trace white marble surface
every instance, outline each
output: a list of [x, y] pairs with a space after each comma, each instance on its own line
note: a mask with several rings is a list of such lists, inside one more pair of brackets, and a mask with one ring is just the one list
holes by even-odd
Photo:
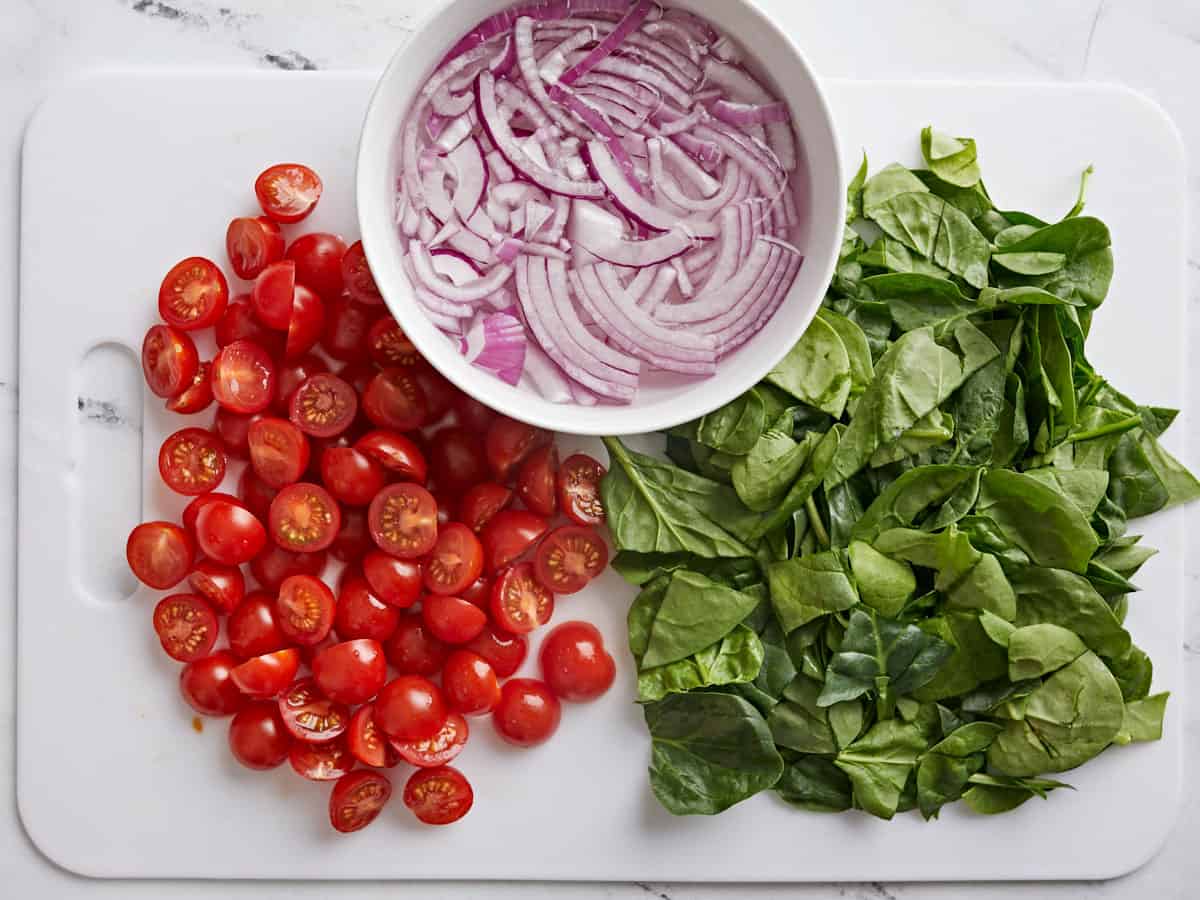
[[[0, 491], [15, 498], [16, 330], [19, 154], [21, 136], [30, 111], [65, 77], [84, 68], [147, 65], [209, 65], [295, 69], [381, 68], [424, 5], [420, 0], [0, 0], [0, 191], [9, 211], [0, 217], [0, 433]], [[1153, 96], [1177, 122], [1192, 159], [1200, 150], [1200, 4], [1194, 0], [913, 0], [904, 3], [858, 0], [758, 0], [798, 34], [820, 74], [843, 77], [1014, 80], [1097, 80], [1123, 83]], [[199, 898], [356, 896], [612, 898], [815, 897], [988, 900], [1018, 894], [1051, 898], [1132, 897], [1182, 898], [1200, 895], [1200, 856], [1194, 850], [1200, 834], [1200, 789], [1189, 776], [1178, 826], [1162, 853], [1136, 873], [1114, 882], [1028, 885], [823, 885], [735, 889], [687, 885], [378, 885], [97, 882], [71, 876], [44, 860], [26, 838], [16, 814], [13, 779], [13, 693], [9, 686], [0, 689], [0, 886], [0, 895], [16, 898]], [[13, 586], [14, 503], [0, 505], [0, 579]], [[1200, 620], [1193, 614], [1181, 639], [1187, 652], [1187, 674], [1193, 686], [1200, 677]], [[1189, 299], [1194, 313], [1200, 302], [1200, 233], [1193, 231], [1189, 244]], [[0, 647], [15, 651], [15, 604], [11, 588], [0, 604]], [[1200, 466], [1200, 415], [1186, 421], [1190, 465]], [[1200, 734], [1200, 716], [1193, 702], [1187, 716], [1188, 753], [1193, 758]], [[1193, 168], [1188, 187], [1193, 222], [1200, 213], [1200, 177]], [[1189, 552], [1188, 588], [1200, 584], [1200, 553]], [[104, 287], [83, 280], [70, 286], [83, 292]], [[1191, 336], [1200, 336], [1200, 315], [1192, 315]], [[1190, 372], [1190, 385], [1200, 373], [1200, 357]], [[1196, 535], [1200, 516], [1193, 511], [1189, 524]], [[119, 772], [114, 777], [137, 777], [137, 772]]]

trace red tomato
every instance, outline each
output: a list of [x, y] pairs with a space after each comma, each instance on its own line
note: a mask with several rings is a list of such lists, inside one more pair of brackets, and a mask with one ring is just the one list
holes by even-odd
[[385, 370], [374, 377], [368, 386], [362, 400], [364, 412], [372, 423], [378, 427], [402, 431], [410, 431], [420, 428], [426, 424], [429, 414], [427, 401], [416, 380], [406, 370], [394, 368]]
[[349, 725], [351, 714], [346, 706], [334, 702], [322, 695], [313, 678], [302, 678], [289, 686], [278, 698], [279, 711], [284, 725], [296, 739], [309, 743], [321, 743], [333, 740], [343, 734]]
[[488, 477], [487, 463], [483, 453], [483, 445], [478, 435], [460, 427], [449, 427], [437, 432], [433, 437], [429, 461], [431, 474], [438, 490], [454, 495], [459, 495]]
[[227, 632], [233, 653], [241, 660], [246, 660], [285, 649], [289, 644], [276, 622], [274, 597], [262, 591], [257, 591], [249, 594], [230, 615], [227, 622]]
[[296, 426], [286, 420], [264, 416], [251, 423], [248, 432], [248, 445], [251, 464], [259, 478], [270, 487], [280, 489], [300, 480], [309, 465], [310, 448], [306, 437]]
[[605, 521], [605, 512], [600, 493], [600, 483], [607, 473], [601, 464], [589, 456], [582, 454], [576, 454], [567, 459], [559, 469], [557, 479], [558, 500], [563, 513], [578, 525], [602, 525]]
[[423, 740], [433, 737], [443, 726], [447, 717], [447, 711], [439, 688], [426, 678], [414, 675], [402, 675], [384, 686], [375, 702], [375, 717], [377, 725], [387, 736], [403, 741]]
[[342, 510], [342, 526], [329, 550], [330, 555], [343, 562], [351, 564], [359, 562], [367, 552], [373, 549], [373, 541], [368, 528], [367, 515], [363, 509], [350, 507]]
[[283, 634], [293, 643], [303, 646], [315, 646], [325, 639], [331, 631], [335, 613], [335, 601], [332, 591], [318, 578], [308, 575], [293, 575], [284, 580], [280, 588], [276, 603], [276, 619]]
[[295, 262], [297, 281], [311, 288], [325, 299], [338, 298], [343, 292], [342, 259], [348, 248], [344, 240], [339, 236], [329, 233], [316, 232], [303, 235], [295, 239], [287, 249], [286, 258]]
[[279, 226], [269, 218], [264, 216], [255, 218], [245, 217], [232, 219], [226, 234], [226, 248], [231, 266], [238, 278], [252, 281], [264, 268], [282, 259], [284, 255], [285, 241]]
[[291, 311], [285, 344], [284, 357], [289, 360], [296, 359], [308, 353], [318, 342], [323, 332], [325, 314], [324, 305], [319, 295], [304, 285], [297, 284], [294, 291]]
[[228, 458], [249, 459], [248, 433], [250, 424], [261, 414], [247, 415], [234, 412], [218, 404], [212, 430], [221, 438]]
[[371, 360], [381, 368], [399, 367], [404, 368], [413, 367], [423, 362], [423, 358], [392, 316], [383, 316], [372, 325], [367, 338], [368, 350]]
[[356, 301], [365, 304], [383, 304], [383, 298], [371, 273], [362, 242], [358, 241], [348, 248], [341, 261], [341, 276], [347, 290]]
[[422, 609], [423, 621], [431, 633], [440, 640], [449, 644], [465, 644], [480, 634], [487, 623], [487, 615], [478, 607], [458, 597], [429, 595], [423, 600]]
[[464, 715], [483, 715], [495, 708], [500, 699], [500, 688], [497, 674], [485, 658], [468, 650], [458, 650], [451, 654], [446, 662], [442, 678], [442, 687], [448, 706]]
[[252, 466], [246, 466], [239, 479], [238, 492], [241, 503], [263, 521], [268, 520], [271, 504], [280, 491], [268, 485], [257, 475]]
[[177, 395], [167, 400], [165, 405], [168, 411], [183, 415], [191, 415], [201, 412], [209, 407], [214, 400], [211, 383], [211, 363], [206, 361], [201, 363], [190, 385]]
[[341, 526], [340, 508], [328, 491], [318, 485], [306, 483], [297, 483], [284, 488], [272, 502], [269, 517], [271, 534], [277, 544], [285, 549], [303, 552], [312, 552], [328, 548], [334, 541]]
[[483, 561], [483, 551], [479, 540], [470, 529], [459, 523], [451, 523], [440, 530], [433, 550], [424, 564], [424, 584], [430, 592], [442, 595], [455, 595], [471, 586], [482, 575]]
[[381, 429], [372, 431], [360, 438], [355, 444], [355, 448], [373, 459], [390, 472], [405, 480], [424, 483], [428, 476], [428, 466], [421, 449], [409, 438], [395, 432]]
[[343, 433], [354, 421], [359, 407], [353, 387], [336, 375], [329, 373], [321, 373], [309, 378], [294, 393], [291, 399], [289, 413], [291, 421], [304, 432], [317, 437], [328, 438]]
[[420, 613], [409, 613], [401, 616], [396, 630], [385, 645], [386, 658], [400, 674], [431, 676], [441, 670], [450, 651], [449, 647], [434, 635], [426, 626]]
[[499, 512], [507, 507], [512, 500], [513, 492], [509, 489], [493, 482], [483, 482], [472, 487], [463, 495], [459, 509], [459, 517], [471, 530], [477, 533]]
[[152, 393], [162, 398], [171, 398], [187, 390], [193, 383], [200, 366], [197, 350], [191, 338], [181, 330], [165, 325], [154, 325], [147, 331], [142, 347], [142, 366], [146, 382]]
[[285, 417], [290, 415], [291, 398], [297, 389], [306, 381], [315, 375], [328, 372], [328, 366], [322, 358], [310, 353], [286, 362], [277, 372], [277, 393], [271, 409]]
[[262, 770], [275, 768], [287, 760], [292, 741], [281, 720], [275, 702], [256, 702], [248, 705], [234, 716], [230, 726], [229, 744], [234, 757], [247, 768]]
[[267, 699], [276, 697], [286, 690], [295, 677], [301, 661], [300, 651], [295, 648], [291, 647], [252, 658], [235, 667], [231, 673], [232, 680], [243, 693], [255, 699]]
[[200, 329], [213, 326], [220, 320], [226, 308], [229, 297], [227, 281], [217, 266], [209, 260], [201, 257], [191, 257], [176, 264], [165, 277], [160, 287], [158, 300], [160, 317], [168, 324], [184, 331]]
[[186, 702], [196, 711], [205, 716], [222, 717], [233, 715], [245, 705], [246, 699], [231, 679], [231, 670], [238, 665], [238, 660], [229, 651], [220, 650], [209, 656], [195, 660], [185, 665], [180, 674], [180, 688]]
[[550, 621], [554, 610], [554, 595], [537, 580], [531, 563], [522, 563], [500, 572], [493, 586], [490, 611], [492, 620], [506, 630], [516, 634], [527, 634]]
[[245, 579], [239, 567], [222, 565], [211, 560], [204, 559], [197, 562], [195, 568], [188, 578], [191, 589], [203, 597], [221, 614], [229, 614], [241, 603], [245, 595]]
[[398, 626], [400, 615], [398, 610], [384, 603], [373, 594], [367, 582], [363, 577], [356, 575], [346, 580], [339, 591], [335, 622], [335, 627], [338, 637], [342, 640], [365, 638], [372, 639], [382, 643], [390, 638]]
[[324, 451], [321, 457], [321, 480], [339, 502], [352, 506], [366, 506], [386, 484], [386, 476], [381, 466], [369, 457], [350, 447], [332, 447]]
[[314, 781], [336, 781], [352, 770], [356, 761], [344, 739], [337, 739], [321, 744], [312, 744], [294, 741], [289, 752], [289, 761], [294, 771], [302, 777]]
[[265, 214], [274, 221], [287, 224], [299, 222], [308, 216], [319, 202], [323, 189], [322, 181], [312, 169], [300, 164], [288, 163], [274, 165], [262, 172], [255, 181], [255, 192], [259, 203]]
[[481, 531], [480, 537], [484, 551], [485, 567], [488, 572], [496, 572], [521, 556], [545, 534], [548, 528], [546, 520], [530, 512], [518, 510], [502, 510], [493, 517]]
[[447, 380], [428, 365], [423, 364], [411, 368], [412, 375], [425, 399], [428, 412], [427, 424], [437, 423], [449, 413], [455, 399], [456, 389]]
[[512, 679], [502, 686], [500, 701], [493, 713], [493, 724], [501, 738], [511, 744], [523, 747], [531, 747], [546, 742], [557, 730], [561, 716], [561, 704], [545, 683], [532, 679]]
[[354, 833], [366, 827], [377, 818], [391, 796], [392, 788], [389, 779], [381, 773], [368, 771], [354, 771], [341, 777], [335, 784], [329, 800], [329, 816], [332, 827], [340, 833]]
[[357, 639], [336, 644], [319, 652], [312, 661], [313, 674], [319, 687], [330, 699], [352, 706], [366, 702], [376, 695], [384, 685], [387, 675], [387, 665], [382, 648], [377, 641], [366, 639]]
[[367, 339], [374, 320], [379, 314], [375, 308], [358, 303], [346, 296], [328, 298], [326, 306], [321, 345], [331, 357], [346, 362], [364, 360], [368, 353]]
[[493, 410], [477, 400], [460, 391], [456, 391], [454, 395], [453, 404], [458, 424], [476, 433], [486, 434], [497, 415]]
[[517, 495], [530, 511], [546, 517], [553, 517], [557, 511], [556, 475], [559, 467], [558, 451], [552, 443], [532, 451], [520, 468], [517, 481]]
[[537, 579], [548, 588], [558, 594], [573, 594], [581, 590], [593, 579], [602, 573], [608, 564], [608, 547], [593, 529], [574, 525], [558, 528], [546, 537], [539, 546], [535, 560]]
[[215, 329], [215, 337], [217, 346], [222, 348], [238, 341], [249, 341], [267, 350], [270, 356], [276, 357], [282, 354], [283, 342], [280, 334], [265, 328], [260, 324], [254, 314], [250, 294], [244, 294], [230, 303]]
[[501, 679], [511, 677], [520, 667], [527, 655], [528, 645], [525, 637], [507, 632], [494, 625], [488, 625], [480, 635], [466, 645], [466, 649], [473, 651], [489, 662], [496, 674]]
[[250, 414], [261, 412], [269, 407], [274, 396], [276, 375], [275, 364], [265, 349], [249, 341], [235, 341], [219, 351], [212, 363], [212, 386], [214, 397], [220, 405], [235, 413]]
[[322, 551], [313, 553], [295, 552], [283, 549], [272, 542], [267, 548], [250, 562], [251, 573], [264, 589], [277, 592], [287, 578], [298, 575], [306, 575], [320, 578], [326, 566], [326, 553]]
[[420, 563], [412, 560], [400, 560], [381, 551], [375, 550], [367, 554], [362, 561], [363, 573], [372, 593], [386, 604], [399, 609], [406, 609], [412, 606], [420, 597], [423, 580]]
[[218, 501], [207, 505], [198, 513], [196, 525], [196, 537], [200, 548], [205, 555], [218, 562], [235, 567], [256, 557], [266, 544], [266, 531], [255, 515], [242, 506], [226, 501]]
[[431, 825], [446, 825], [458, 821], [468, 813], [473, 803], [473, 792], [467, 779], [455, 768], [447, 766], [428, 769], [421, 769], [412, 775], [406, 785], [403, 797], [405, 804], [421, 822]]
[[195, 556], [195, 544], [190, 535], [174, 523], [158, 521], [140, 524], [133, 529], [127, 541], [126, 556], [131, 570], [138, 579], [148, 586], [158, 590], [166, 590], [174, 587], [184, 579], [192, 567]]
[[188, 428], [176, 432], [165, 440], [160, 450], [158, 462], [160, 474], [168, 487], [177, 492], [189, 496], [197, 496], [214, 490], [224, 478], [226, 466], [225, 452], [219, 437], [206, 429]]
[[207, 656], [212, 650], [217, 638], [219, 626], [216, 614], [210, 605], [199, 596], [187, 594], [180, 594], [167, 597], [158, 602], [153, 613], [153, 625], [164, 651], [173, 659], [183, 662], [189, 662]]
[[486, 434], [485, 443], [486, 459], [498, 481], [507, 481], [508, 478], [533, 450], [551, 441], [551, 435], [544, 431], [506, 417], [500, 416], [493, 421]]
[[391, 745], [403, 760], [412, 765], [423, 768], [431, 768], [447, 764], [457, 757], [465, 746], [469, 737], [469, 728], [466, 720], [458, 713], [450, 713], [441, 729], [431, 738], [418, 741], [390, 741]]
[[236, 505], [244, 505], [238, 498], [226, 493], [218, 492], [212, 492], [195, 497], [185, 508], [182, 514], [182, 522], [184, 527], [190, 535], [194, 537], [198, 518], [200, 511], [210, 504], [220, 501], [230, 502]]
[[251, 296], [251, 305], [257, 320], [264, 326], [275, 331], [287, 331], [291, 321], [297, 286], [295, 263], [290, 260], [283, 260], [267, 267], [256, 277]]
[[459, 594], [461, 598], [480, 608], [485, 610], [489, 608], [492, 586], [491, 579], [482, 574], [478, 579]]
[[398, 754], [387, 739], [378, 728], [374, 720], [374, 704], [365, 704], [357, 709], [351, 719], [347, 734], [347, 740], [350, 751], [359, 762], [375, 768], [391, 768], [399, 762]]
[[390, 485], [382, 490], [370, 504], [368, 519], [371, 536], [380, 549], [401, 559], [414, 559], [424, 556], [433, 549], [437, 541], [437, 503], [428, 491], [416, 484], [404, 483]]
[[543, 642], [540, 653], [540, 660], [543, 677], [554, 694], [564, 701], [587, 702], [597, 699], [610, 688], [615, 678], [615, 664], [611, 655], [606, 651], [601, 633], [591, 624], [577, 621], [563, 624], [553, 629]]

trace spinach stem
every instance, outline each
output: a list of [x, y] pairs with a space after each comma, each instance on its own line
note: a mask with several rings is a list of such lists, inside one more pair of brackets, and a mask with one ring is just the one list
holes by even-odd
[[830, 546], [830, 537], [822, 521], [812, 496], [810, 495], [805, 502], [805, 509], [808, 514], [810, 522], [818, 541], [823, 548], [828, 549]]

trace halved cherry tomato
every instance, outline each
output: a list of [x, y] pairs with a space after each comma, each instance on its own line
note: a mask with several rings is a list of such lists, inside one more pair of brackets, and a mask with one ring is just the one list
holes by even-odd
[[260, 414], [247, 415], [233, 412], [225, 407], [218, 405], [213, 424], [213, 430], [221, 439], [225, 448], [227, 456], [239, 459], [249, 459], [248, 435], [249, 426]]
[[428, 769], [421, 769], [412, 775], [406, 785], [403, 796], [405, 804], [421, 822], [431, 825], [446, 825], [458, 821], [468, 813], [473, 803], [474, 796], [470, 784], [462, 773], [449, 765]]
[[535, 576], [533, 564], [522, 563], [502, 571], [494, 582], [491, 603], [491, 617], [494, 622], [506, 630], [515, 634], [527, 634], [550, 621], [554, 610], [554, 595], [539, 582]]
[[323, 331], [325, 315], [324, 304], [317, 293], [302, 284], [297, 284], [294, 291], [291, 311], [285, 344], [284, 357], [288, 360], [296, 359], [308, 353], [318, 342]]
[[536, 574], [539, 581], [557, 594], [572, 594], [581, 590], [593, 579], [602, 573], [608, 564], [608, 547], [592, 528], [571, 525], [561, 527], [550, 533], [540, 544], [535, 559]]
[[461, 391], [456, 391], [454, 395], [453, 404], [458, 424], [476, 433], [486, 434], [497, 415], [495, 411]]
[[518, 670], [525, 659], [528, 651], [528, 643], [524, 636], [510, 633], [495, 625], [489, 624], [481, 634], [468, 644], [466, 648], [478, 654], [490, 663], [497, 676], [502, 679], [510, 677]]
[[503, 684], [500, 701], [493, 713], [493, 723], [499, 736], [508, 743], [522, 747], [531, 747], [545, 742], [556, 732], [561, 718], [561, 706], [559, 701], [544, 682], [531, 679], [513, 679]]
[[194, 343], [188, 335], [179, 329], [166, 325], [154, 325], [147, 331], [142, 347], [142, 366], [146, 382], [152, 393], [159, 397], [170, 398], [183, 393], [193, 383], [200, 366], [198, 354]]
[[487, 615], [478, 607], [458, 597], [433, 595], [427, 595], [422, 604], [422, 614], [424, 623], [435, 637], [449, 644], [465, 644], [479, 635], [487, 623]]
[[483, 550], [479, 540], [469, 528], [459, 523], [452, 523], [439, 530], [437, 541], [424, 565], [424, 584], [430, 592], [442, 595], [455, 595], [469, 587], [481, 576], [483, 567]]
[[380, 773], [360, 770], [345, 775], [336, 782], [330, 796], [329, 815], [332, 827], [340, 833], [353, 833], [365, 828], [376, 819], [390, 798], [392, 791], [390, 779]]
[[342, 510], [342, 526], [329, 550], [329, 554], [340, 561], [350, 564], [359, 562], [374, 546], [368, 526], [367, 514], [362, 508], [348, 507]]
[[243, 505], [239, 498], [224, 492], [213, 492], [200, 495], [191, 500], [184, 509], [181, 517], [183, 526], [191, 536], [195, 536], [197, 521], [200, 511], [210, 504], [221, 501], [234, 503], [236, 505]]
[[423, 364], [411, 368], [412, 375], [425, 399], [428, 413], [426, 424], [435, 424], [441, 421], [450, 411], [455, 398], [456, 390], [452, 384], [429, 365]]
[[399, 763], [399, 756], [389, 741], [378, 728], [374, 720], [374, 705], [368, 703], [358, 708], [352, 716], [347, 734], [347, 740], [350, 751], [359, 762], [375, 768], [390, 768]]
[[382, 490], [371, 503], [368, 514], [370, 533], [379, 548], [401, 559], [415, 559], [430, 553], [437, 541], [437, 503], [428, 491], [416, 484], [402, 483], [390, 485]]
[[391, 431], [380, 429], [369, 432], [356, 442], [355, 448], [373, 459], [390, 472], [406, 480], [424, 484], [428, 476], [428, 466], [423, 453], [416, 443], [404, 435]]
[[500, 687], [497, 675], [488, 661], [480, 655], [468, 650], [458, 650], [451, 654], [446, 662], [442, 677], [442, 687], [448, 706], [466, 716], [486, 714], [496, 707], [500, 699]]
[[314, 781], [336, 781], [351, 771], [356, 761], [343, 738], [320, 744], [293, 742], [289, 752], [289, 761], [294, 771], [302, 777]]
[[479, 435], [460, 427], [448, 427], [437, 432], [432, 439], [429, 461], [431, 474], [437, 490], [456, 496], [463, 493], [472, 486], [486, 480], [488, 476], [487, 464], [483, 451], [483, 445]]
[[300, 651], [292, 646], [284, 649], [254, 657], [240, 664], [232, 670], [231, 677], [240, 690], [248, 696], [258, 699], [267, 699], [276, 697], [286, 690], [295, 678], [301, 660]]
[[338, 235], [322, 232], [314, 232], [297, 237], [287, 249], [286, 258], [295, 262], [297, 281], [311, 288], [324, 298], [329, 299], [339, 297], [343, 292], [342, 259], [348, 248], [344, 240]]
[[188, 496], [197, 496], [214, 490], [225, 477], [226, 459], [224, 448], [219, 437], [211, 432], [201, 428], [186, 428], [173, 434], [166, 439], [160, 449], [158, 462], [160, 474], [167, 486], [178, 493]]
[[189, 662], [182, 670], [180, 676], [180, 688], [186, 702], [200, 714], [213, 717], [223, 717], [233, 715], [245, 705], [246, 698], [232, 681], [231, 672], [239, 663], [230, 651], [220, 650], [209, 656]]
[[239, 479], [238, 488], [239, 499], [243, 505], [263, 521], [268, 521], [271, 504], [279, 493], [278, 489], [272, 487], [262, 480], [254, 470], [252, 466], [246, 466]]
[[556, 486], [556, 477], [559, 465], [559, 455], [553, 443], [533, 450], [520, 467], [517, 480], [517, 494], [528, 510], [546, 517], [554, 517], [558, 508]]
[[359, 451], [349, 447], [332, 447], [323, 452], [320, 463], [322, 480], [333, 496], [342, 503], [352, 506], [367, 506], [387, 483], [384, 469], [372, 459]]
[[229, 744], [234, 757], [245, 766], [252, 769], [263, 770], [275, 768], [286, 760], [293, 740], [283, 725], [276, 703], [256, 702], [248, 705], [235, 714], [230, 726]]
[[259, 478], [271, 487], [281, 489], [300, 480], [309, 465], [310, 449], [306, 436], [294, 425], [286, 420], [270, 417], [260, 417], [250, 424], [247, 437], [251, 464]]
[[404, 741], [424, 740], [433, 737], [443, 726], [447, 717], [447, 712], [440, 688], [426, 678], [414, 675], [402, 675], [384, 686], [375, 702], [375, 717], [377, 725], [389, 737]]
[[313, 678], [303, 678], [291, 684], [278, 698], [279, 711], [284, 725], [296, 739], [310, 743], [321, 743], [333, 740], [343, 734], [349, 725], [351, 714], [348, 707], [330, 700], [321, 693]]
[[263, 551], [250, 562], [251, 573], [264, 589], [277, 592], [287, 578], [298, 575], [320, 577], [326, 566], [326, 552], [320, 551], [311, 553], [287, 551], [272, 542]]
[[238, 341], [249, 341], [262, 347], [273, 357], [281, 355], [283, 348], [282, 336], [278, 333], [265, 328], [256, 318], [253, 311], [250, 294], [243, 294], [230, 303], [215, 329], [215, 338], [218, 347], [222, 348]]
[[423, 362], [423, 358], [392, 316], [384, 316], [376, 321], [369, 331], [367, 340], [370, 359], [381, 368], [399, 367], [406, 368], [415, 366]]
[[368, 356], [367, 341], [370, 329], [379, 312], [376, 308], [359, 303], [346, 296], [328, 298], [325, 310], [325, 321], [320, 344], [332, 358], [347, 362], [362, 360]]
[[190, 257], [176, 264], [165, 277], [160, 287], [158, 300], [160, 317], [168, 324], [184, 331], [194, 330], [213, 326], [221, 319], [229, 299], [228, 284], [220, 269], [210, 260], [199, 257]]
[[199, 561], [188, 578], [189, 584], [193, 591], [205, 598], [216, 610], [223, 614], [229, 614], [241, 603], [245, 595], [245, 580], [240, 568], [233, 566], [226, 566], [207, 559]]
[[387, 665], [382, 648], [377, 641], [366, 639], [357, 639], [336, 644], [317, 653], [312, 662], [313, 673], [319, 687], [330, 699], [352, 706], [366, 702], [376, 695], [384, 685], [387, 675]]
[[383, 371], [376, 375], [369, 384], [362, 400], [363, 410], [372, 423], [378, 427], [402, 431], [411, 431], [426, 425], [429, 413], [427, 401], [417, 382], [407, 370], [392, 368]]
[[312, 552], [325, 549], [332, 545], [341, 526], [341, 515], [339, 506], [330, 494], [321, 486], [308, 483], [297, 483], [284, 488], [272, 502], [269, 517], [271, 534], [276, 543], [285, 549], [303, 552]]
[[336, 633], [342, 641], [364, 638], [372, 639], [382, 643], [390, 638], [398, 626], [400, 613], [397, 609], [384, 603], [373, 594], [365, 578], [356, 574], [347, 579], [339, 590], [335, 622]]
[[590, 526], [602, 525], [605, 521], [605, 512], [600, 493], [600, 483], [607, 473], [605, 468], [593, 458], [584, 454], [577, 454], [568, 458], [558, 470], [557, 485], [559, 504], [563, 513], [578, 525]]
[[329, 371], [328, 366], [323, 359], [310, 353], [286, 362], [277, 372], [277, 388], [276, 397], [271, 408], [283, 417], [289, 416], [291, 399], [295, 391], [309, 378]]
[[215, 611], [202, 597], [189, 594], [179, 594], [166, 597], [157, 603], [153, 615], [153, 625], [164, 651], [173, 659], [183, 662], [189, 662], [209, 655], [217, 639], [219, 626]]
[[250, 414], [262, 412], [270, 406], [274, 395], [276, 375], [275, 363], [263, 348], [249, 341], [235, 341], [220, 350], [212, 362], [212, 386], [214, 397], [220, 405], [235, 413]]
[[296, 389], [290, 401], [289, 417], [296, 426], [309, 435], [325, 438], [333, 437], [345, 431], [354, 421], [359, 406], [353, 387], [336, 375], [329, 373], [321, 373], [311, 377]]
[[276, 331], [287, 332], [291, 319], [297, 285], [295, 262], [286, 259], [266, 267], [256, 278], [251, 295], [251, 304], [255, 317], [263, 326]]
[[316, 206], [322, 194], [323, 186], [321, 179], [311, 168], [300, 164], [288, 163], [273, 165], [260, 174], [255, 182], [255, 192], [260, 205], [266, 215], [276, 222], [288, 224], [299, 222], [308, 216]]
[[206, 361], [201, 363], [190, 385], [177, 395], [167, 400], [165, 405], [168, 411], [183, 415], [192, 415], [203, 411], [211, 405], [214, 399], [211, 382], [211, 363]]
[[303, 646], [315, 646], [325, 639], [331, 631], [334, 619], [336, 602], [332, 591], [318, 578], [308, 575], [294, 575], [285, 579], [280, 587], [276, 605], [276, 619], [283, 634], [294, 643]]
[[495, 419], [488, 429], [485, 440], [486, 459], [497, 479], [506, 482], [508, 478], [533, 450], [549, 442], [552, 438], [547, 432], [509, 418], [501, 416]]
[[362, 242], [358, 240], [348, 248], [341, 261], [341, 276], [347, 290], [354, 299], [363, 304], [383, 304], [383, 299], [369, 267]]
[[233, 219], [227, 229], [226, 238], [226, 248], [231, 266], [238, 278], [252, 281], [264, 268], [284, 258], [285, 242], [278, 224], [264, 215], [256, 218], [244, 217]]
[[195, 544], [191, 535], [173, 523], [161, 521], [140, 524], [133, 529], [127, 541], [126, 552], [127, 561], [133, 574], [143, 583], [157, 590], [167, 590], [176, 586], [187, 576], [192, 567], [195, 556]]
[[482, 574], [476, 581], [458, 594], [460, 598], [486, 611], [489, 607], [491, 595], [492, 583], [490, 578]]
[[434, 636], [425, 624], [420, 612], [401, 615], [397, 628], [385, 645], [386, 658], [400, 674], [431, 676], [441, 670], [450, 651], [446, 644]]
[[456, 758], [464, 748], [469, 738], [469, 726], [463, 716], [456, 713], [450, 713], [441, 729], [430, 738], [418, 741], [407, 741], [391, 740], [390, 744], [404, 761], [421, 768], [431, 768], [447, 764]]
[[216, 561], [231, 566], [239, 565], [253, 559], [266, 545], [266, 532], [261, 522], [246, 508], [228, 501], [218, 501], [207, 505], [199, 511], [196, 524], [197, 543], [204, 554]]
[[398, 559], [378, 550], [373, 550], [362, 559], [363, 572], [373, 594], [386, 604], [399, 609], [408, 609], [420, 598], [423, 581], [421, 565], [416, 561]]
[[493, 482], [483, 482], [472, 487], [463, 495], [458, 512], [459, 518], [473, 531], [477, 533], [499, 512], [507, 507], [512, 500], [513, 492], [508, 488]]
[[527, 511], [506, 509], [496, 514], [481, 531], [480, 537], [484, 551], [485, 569], [490, 572], [496, 572], [521, 556], [547, 532], [548, 524], [545, 519]]
[[605, 648], [603, 638], [599, 630], [589, 623], [576, 621], [566, 623], [553, 629], [543, 642], [540, 651], [541, 674], [550, 688], [561, 700], [576, 702], [589, 702], [604, 694], [611, 686], [615, 678], [615, 662]]
[[233, 653], [241, 660], [246, 660], [285, 649], [289, 645], [276, 620], [274, 597], [262, 591], [256, 591], [249, 594], [229, 616], [227, 623], [227, 632]]

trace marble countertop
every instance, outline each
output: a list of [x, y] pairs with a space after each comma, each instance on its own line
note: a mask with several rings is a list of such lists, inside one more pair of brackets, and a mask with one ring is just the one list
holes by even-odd
[[[0, 445], [0, 476], [8, 496], [15, 498], [17, 379], [17, 260], [20, 142], [29, 113], [65, 77], [86, 68], [161, 65], [302, 69], [381, 69], [426, 4], [415, 0], [0, 0], [0, 193], [11, 212], [0, 217], [0, 333]], [[1200, 3], [1187, 0], [919, 0], [887, 4], [872, 0], [757, 0], [794, 31], [821, 75], [854, 78], [1092, 81], [1119, 82], [1152, 96], [1174, 118], [1192, 158], [1200, 154]], [[10, 686], [0, 691], [0, 761], [0, 882], [7, 897], [240, 898], [417, 896], [435, 898], [459, 896], [692, 900], [720, 897], [838, 897], [892, 900], [990, 900], [1023, 892], [1046, 898], [1191, 897], [1200, 878], [1200, 786], [1187, 779], [1179, 823], [1163, 851], [1141, 870], [1113, 882], [1027, 885], [854, 884], [740, 888], [649, 884], [604, 885], [322, 884], [103, 882], [74, 877], [44, 859], [26, 837], [16, 812], [13, 770], [14, 697]], [[0, 577], [15, 586], [14, 547], [15, 503], [0, 505]], [[1183, 641], [1187, 676], [1193, 685], [1200, 679], [1200, 619], [1190, 613]], [[1189, 304], [1200, 306], [1200, 232], [1193, 229], [1189, 242]], [[14, 649], [15, 589], [0, 604], [0, 646]], [[1200, 467], [1200, 416], [1186, 422], [1190, 466]], [[1189, 753], [1200, 738], [1200, 716], [1193, 701], [1185, 717]], [[1187, 188], [1193, 222], [1200, 216], [1200, 177], [1193, 167]], [[1190, 553], [1188, 589], [1200, 584], [1200, 554]], [[1200, 336], [1200, 316], [1191, 316], [1191, 337]], [[1192, 510], [1188, 524], [1195, 536], [1200, 513]], [[1200, 375], [1200, 356], [1190, 371], [1189, 385]]]

